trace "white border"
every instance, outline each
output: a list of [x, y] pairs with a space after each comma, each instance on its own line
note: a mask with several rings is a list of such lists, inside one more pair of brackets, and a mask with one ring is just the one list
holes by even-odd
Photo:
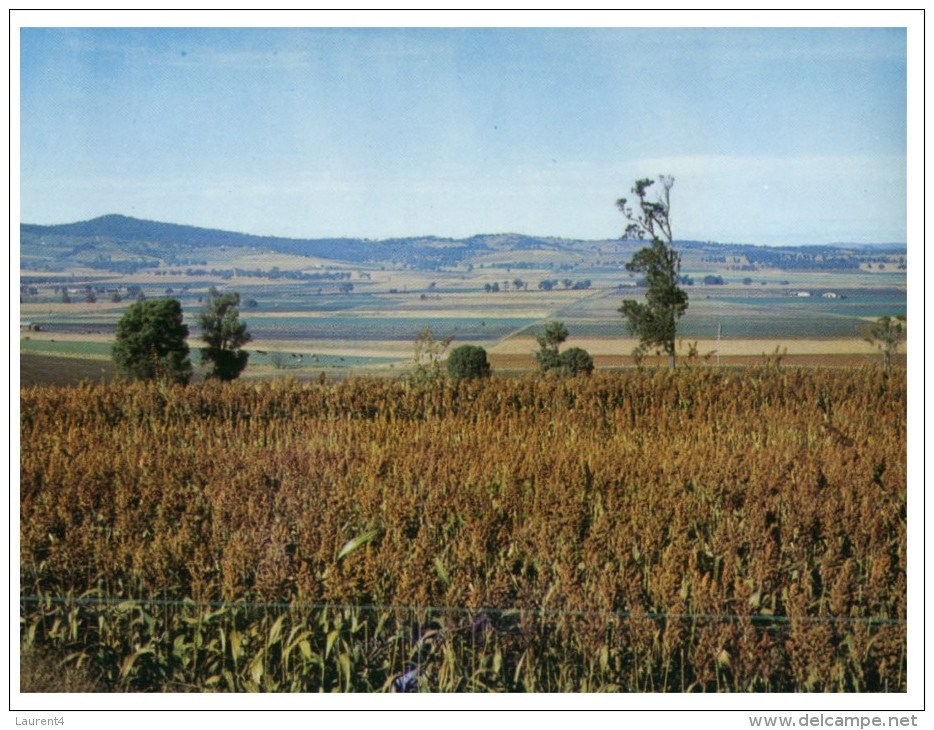
[[[276, 725], [307, 722], [309, 717], [280, 715], [280, 711], [425, 709], [444, 710], [601, 710], [650, 711], [648, 715], [595, 717], [591, 720], [635, 722], [638, 728], [658, 724], [698, 727], [749, 727], [748, 714], [779, 713], [796, 718], [806, 712], [889, 715], [917, 711], [923, 704], [924, 642], [922, 582], [928, 570], [919, 559], [925, 552], [922, 505], [924, 481], [923, 450], [924, 401], [917, 396], [909, 403], [909, 678], [909, 692], [904, 695], [541, 695], [445, 696], [411, 695], [384, 696], [234, 695], [23, 695], [18, 692], [18, 656], [13, 655], [11, 705], [17, 718], [62, 714], [95, 727], [160, 726], [166, 723], [202, 724], [208, 716], [157, 712], [151, 715], [145, 710], [211, 710], [223, 722]], [[19, 28], [30, 26], [63, 27], [190, 27], [338, 27], [768, 27], [906, 27], [908, 31], [908, 170], [909, 326], [913, 343], [924, 333], [922, 256], [925, 236], [924, 216], [923, 112], [924, 70], [923, 13], [912, 11], [829, 10], [800, 12], [779, 10], [541, 11], [391, 11], [387, 10], [291, 11], [249, 10], [190, 11], [184, 10], [10, 10], [10, 130], [10, 242], [18, 240], [19, 98], [18, 80]], [[11, 410], [11, 494], [20, 477], [12, 455], [18, 448], [18, 359], [11, 355], [18, 351], [11, 318], [10, 344]], [[922, 347], [909, 347], [909, 393], [923, 393]], [[13, 555], [18, 555], [18, 500], [11, 500], [11, 581], [13, 577]], [[12, 589], [7, 607], [11, 638], [18, 634], [18, 601]], [[18, 248], [11, 246], [10, 300], [18, 289]], [[450, 717], [419, 716], [421, 722], [450, 721]], [[244, 710], [278, 711], [276, 715], [243, 714]], [[468, 721], [499, 722], [499, 718], [484, 716]], [[361, 720], [385, 722], [382, 716], [369, 715]], [[71, 710], [50, 712], [55, 706]]]

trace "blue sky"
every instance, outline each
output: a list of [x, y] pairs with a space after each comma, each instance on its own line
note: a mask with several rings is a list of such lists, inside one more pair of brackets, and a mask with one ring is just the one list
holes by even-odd
[[594, 239], [618, 237], [625, 226], [613, 203], [639, 178], [671, 173], [673, 218], [676, 238], [759, 243], [893, 242], [906, 240], [906, 31], [898, 28], [766, 29], [348, 29], [22, 28], [20, 38], [21, 217], [25, 223], [62, 223], [110, 213], [252, 233], [299, 237], [444, 235], [507, 232]]

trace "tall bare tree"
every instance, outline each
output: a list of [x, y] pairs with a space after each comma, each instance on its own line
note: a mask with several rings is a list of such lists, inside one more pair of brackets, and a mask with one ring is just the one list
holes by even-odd
[[636, 197], [634, 208], [625, 197], [615, 203], [628, 222], [623, 239], [649, 240], [650, 244], [638, 250], [626, 265], [627, 271], [643, 274], [647, 285], [645, 301], [624, 300], [618, 310], [626, 320], [630, 332], [638, 337], [640, 342], [634, 354], [640, 357], [653, 348], [668, 355], [669, 367], [675, 368], [676, 331], [677, 321], [688, 307], [688, 295], [679, 285], [681, 257], [674, 247], [671, 220], [670, 192], [674, 182], [674, 177], [661, 175], [658, 179], [660, 192], [655, 200], [649, 199], [648, 190], [656, 181], [647, 178], [636, 180], [632, 192]]

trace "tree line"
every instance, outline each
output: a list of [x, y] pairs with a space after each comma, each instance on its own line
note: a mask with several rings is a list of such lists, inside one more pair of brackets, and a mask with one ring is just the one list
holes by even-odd
[[[164, 380], [187, 385], [193, 373], [187, 341], [190, 329], [184, 324], [181, 304], [176, 298], [135, 301], [118, 321], [112, 356], [119, 373], [131, 380]], [[201, 349], [201, 363], [211, 366], [208, 377], [224, 381], [232, 380], [238, 377], [247, 365], [249, 353], [242, 347], [252, 339], [246, 324], [239, 317], [240, 295], [234, 292], [222, 293], [212, 286], [208, 299], [199, 313], [198, 321], [204, 345]]]

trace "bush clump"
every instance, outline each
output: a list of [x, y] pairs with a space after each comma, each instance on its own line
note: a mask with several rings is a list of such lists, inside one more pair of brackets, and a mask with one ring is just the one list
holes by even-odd
[[558, 364], [557, 369], [562, 375], [571, 376], [575, 376], [582, 373], [589, 374], [594, 370], [594, 364], [592, 356], [584, 349], [577, 347], [573, 347], [561, 353], [558, 357]]
[[466, 379], [485, 378], [490, 376], [491, 370], [487, 357], [487, 353], [483, 347], [474, 345], [461, 345], [453, 350], [447, 361], [447, 371], [450, 376], [457, 379]]

